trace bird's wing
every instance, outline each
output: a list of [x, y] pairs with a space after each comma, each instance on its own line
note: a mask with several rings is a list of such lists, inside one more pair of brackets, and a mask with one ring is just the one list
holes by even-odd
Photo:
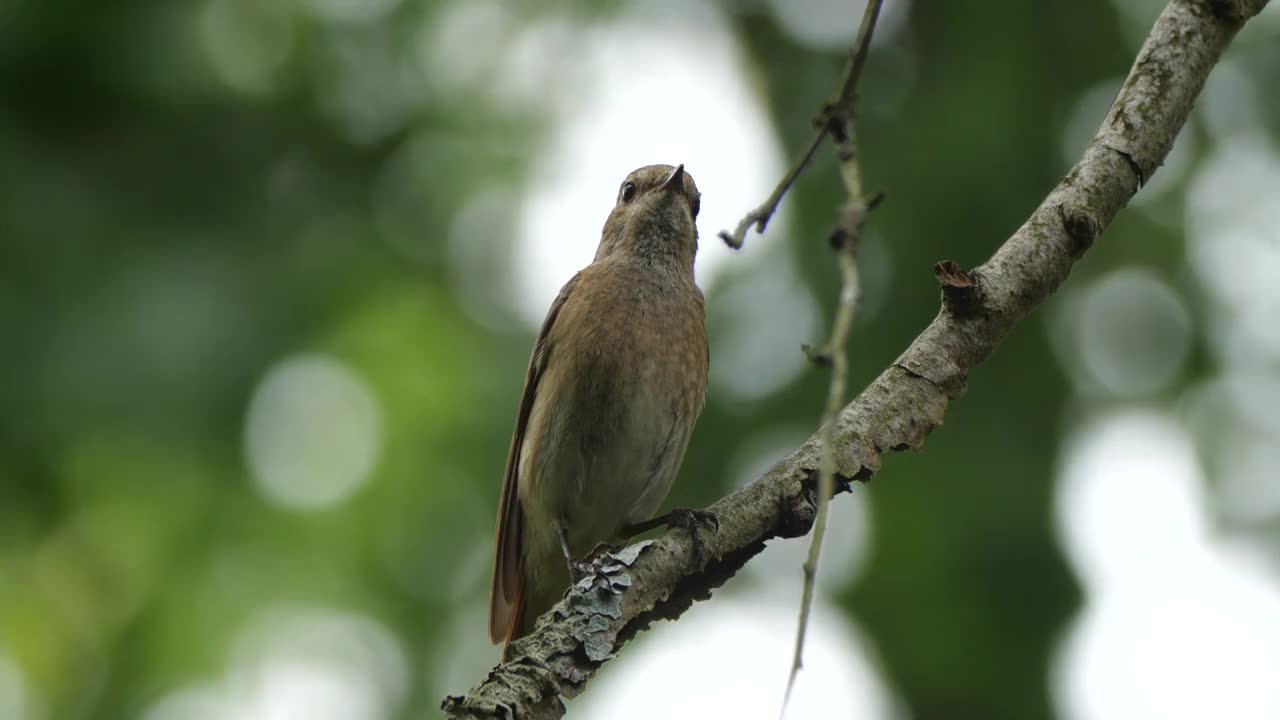
[[523, 563], [523, 531], [524, 517], [517, 494], [520, 459], [526, 431], [538, 387], [549, 357], [548, 339], [557, 317], [580, 278], [579, 272], [565, 284], [552, 304], [542, 326], [531, 357], [506, 465], [503, 487], [498, 512], [489, 622], [490, 642], [498, 643], [508, 639], [520, 623], [525, 582]]

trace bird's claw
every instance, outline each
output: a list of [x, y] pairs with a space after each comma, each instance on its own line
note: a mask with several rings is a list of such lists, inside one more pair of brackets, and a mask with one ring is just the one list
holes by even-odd
[[705, 554], [700, 525], [705, 523], [711, 526], [713, 533], [718, 533], [719, 527], [718, 517], [714, 511], [683, 508], [674, 508], [668, 514], [668, 526], [685, 528], [690, 534], [693, 546], [695, 567], [701, 569], [705, 563]]
[[584, 578], [590, 576], [593, 570], [593, 565], [591, 561], [587, 560], [569, 560], [567, 563], [571, 584], [575, 585]]
[[616, 552], [619, 548], [613, 544], [601, 542], [581, 559], [568, 559], [568, 567], [572, 585], [577, 583], [594, 572], [596, 563], [604, 556], [610, 553]]

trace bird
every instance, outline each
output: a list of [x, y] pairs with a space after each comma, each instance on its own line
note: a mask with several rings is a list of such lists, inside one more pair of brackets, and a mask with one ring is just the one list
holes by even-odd
[[564, 285], [550, 306], [531, 354], [508, 455], [497, 518], [489, 622], [490, 642], [503, 644], [504, 662], [512, 641], [531, 632], [535, 619], [550, 609], [589, 566], [580, 559], [661, 524], [683, 524], [693, 532], [697, 562], [702, 562], [698, 522], [716, 523], [713, 513], [679, 508], [654, 519], [671, 488], [706, 400], [709, 360], [704, 297], [694, 278], [700, 192], [685, 167], [659, 164], [639, 168], [625, 177], [606, 222], [593, 260]]

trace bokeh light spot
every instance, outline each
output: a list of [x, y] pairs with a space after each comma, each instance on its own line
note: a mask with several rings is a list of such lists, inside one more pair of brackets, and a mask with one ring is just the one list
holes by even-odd
[[1159, 392], [1178, 377], [1189, 353], [1192, 327], [1190, 315], [1180, 297], [1158, 277], [1146, 269], [1124, 268], [1111, 272], [1068, 299], [1055, 329], [1055, 349], [1063, 366], [1083, 390], [1099, 389], [1115, 397], [1137, 397]]
[[[422, 38], [418, 45], [418, 60], [430, 84], [439, 91], [456, 92], [489, 85], [492, 81], [491, 75], [501, 55], [497, 50], [501, 49], [515, 22], [508, 5], [490, 0], [467, 0], [441, 5], [438, 15], [422, 27]], [[476, 38], [485, 38], [486, 42], [476, 42]]]
[[1218, 497], [1224, 511], [1234, 518], [1248, 522], [1263, 523], [1280, 518], [1280, 482], [1276, 482], [1277, 470], [1280, 466], [1280, 437], [1269, 437], [1254, 433], [1243, 433], [1239, 435], [1225, 437], [1217, 468], [1220, 481]]
[[1218, 144], [1194, 177], [1187, 192], [1186, 219], [1188, 242], [1188, 263], [1211, 299], [1211, 346], [1219, 360], [1226, 366], [1270, 366], [1280, 355], [1280, 334], [1275, 330], [1280, 307], [1280, 232], [1280, 202], [1269, 201], [1264, 189], [1280, 188], [1280, 151], [1268, 136], [1252, 133], [1234, 134]]
[[1069, 558], [1090, 587], [1104, 589], [1129, 582], [1141, 583], [1140, 576], [1172, 572], [1201, 544], [1206, 528], [1199, 508], [1203, 500], [1203, 484], [1189, 438], [1179, 426], [1161, 415], [1134, 412], [1118, 414], [1089, 422], [1067, 442], [1057, 485], [1056, 518]]
[[227, 678], [183, 687], [157, 701], [144, 716], [145, 720], [211, 720], [215, 718], [236, 718], [240, 720], [391, 720], [403, 705], [409, 693], [408, 659], [390, 631], [382, 624], [366, 616], [329, 609], [312, 609], [270, 613], [238, 637]]
[[25, 682], [22, 673], [15, 663], [7, 656], [0, 651], [0, 718], [7, 720], [25, 720], [28, 716], [27, 708], [28, 706]]
[[334, 22], [367, 22], [381, 18], [393, 10], [400, 4], [401, 0], [304, 0], [305, 4], [318, 16]]
[[228, 86], [240, 92], [252, 95], [266, 95], [275, 88], [276, 76], [290, 55], [293, 47], [292, 18], [288, 16], [287, 5], [253, 0], [208, 0], [201, 13], [199, 27], [206, 54], [215, 73]]
[[363, 380], [344, 364], [328, 356], [308, 354], [288, 358], [269, 370], [254, 392], [249, 409], [245, 433], [247, 459], [258, 487], [270, 501], [292, 509], [322, 509], [343, 501], [363, 483], [374, 466], [380, 443], [380, 418], [370, 390]]
[[712, 339], [710, 379], [712, 389], [740, 402], [757, 400], [779, 390], [805, 370], [807, 361], [801, 349], [803, 344], [821, 343], [820, 312], [815, 298], [788, 258], [784, 256], [775, 262], [754, 265], [746, 275], [738, 277], [718, 296], [710, 311], [709, 325], [719, 330]]
[[1260, 129], [1263, 123], [1258, 89], [1249, 69], [1242, 67], [1240, 62], [1231, 58], [1224, 58], [1214, 69], [1206, 82], [1202, 99], [1196, 104], [1197, 116], [1204, 119], [1210, 133], [1224, 139], [1231, 134], [1255, 132]]
[[408, 694], [409, 676], [405, 655], [389, 630], [372, 618], [333, 610], [318, 609], [271, 616], [240, 639], [234, 656], [230, 685], [234, 696], [248, 702], [252, 717], [274, 720], [305, 717], [309, 720], [380, 720], [390, 718]]
[[1201, 383], [1184, 392], [1179, 404], [1181, 412], [1200, 445], [1205, 448], [1206, 464], [1214, 481], [1216, 508], [1227, 521], [1233, 525], [1262, 526], [1280, 519], [1280, 483], [1275, 482], [1276, 468], [1280, 466], [1280, 415], [1274, 411], [1280, 404], [1280, 375], [1261, 368], [1232, 368], [1222, 375]]
[[512, 299], [505, 285], [494, 283], [492, 278], [509, 276], [511, 270], [509, 239], [515, 226], [514, 209], [520, 202], [512, 191], [493, 187], [470, 196], [455, 216], [449, 235], [448, 250], [452, 270], [449, 274], [450, 285], [461, 301], [461, 307], [475, 320], [497, 331], [510, 332], [515, 319], [510, 311]]
[[389, 137], [409, 125], [425, 99], [424, 80], [412, 53], [402, 47], [394, 33], [386, 26], [374, 24], [338, 35], [322, 48], [321, 63], [324, 70], [318, 77], [320, 103], [349, 141], [358, 144], [369, 144]]
[[1123, 81], [1122, 77], [1112, 77], [1091, 86], [1078, 96], [1073, 107], [1064, 124], [1059, 142], [1059, 148], [1064, 168], [1070, 168], [1080, 159], [1087, 146], [1100, 126], [1109, 108], [1117, 95]]

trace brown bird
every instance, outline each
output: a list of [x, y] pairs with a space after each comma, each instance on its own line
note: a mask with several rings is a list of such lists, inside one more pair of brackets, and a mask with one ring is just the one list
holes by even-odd
[[710, 513], [680, 510], [650, 521], [671, 488], [704, 403], [708, 372], [708, 349], [703, 295], [693, 280], [700, 192], [682, 166], [650, 165], [630, 173], [620, 187], [616, 204], [605, 223], [594, 261], [566, 283], [550, 307], [532, 353], [507, 461], [497, 523], [489, 625], [491, 642], [509, 642], [530, 632], [537, 617], [551, 608], [585, 566], [577, 560], [601, 544], [616, 544], [643, 530], [676, 520], [689, 527], [697, 540], [697, 521], [715, 519]]

